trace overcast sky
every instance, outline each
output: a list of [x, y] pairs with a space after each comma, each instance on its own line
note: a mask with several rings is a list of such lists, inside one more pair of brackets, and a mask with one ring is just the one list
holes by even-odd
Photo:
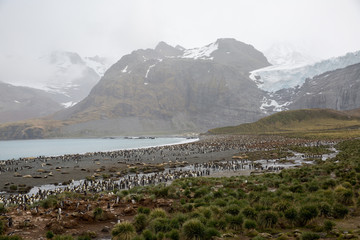
[[[230, 37], [249, 44], [260, 50], [265, 50], [277, 42], [288, 42], [306, 49], [314, 56], [324, 58], [346, 54], [346, 52], [360, 50], [360, 0], [354, 0], [126, 0], [0, 0], [0, 54], [8, 58], [27, 59], [38, 57], [54, 50], [63, 50], [77, 52], [83, 56], [90, 56], [97, 55], [110, 57], [116, 60], [125, 54], [140, 48], [154, 48], [159, 41], [164, 41], [171, 45], [181, 45], [186, 48], [200, 47], [213, 42], [218, 38]], [[0, 66], [0, 78], [2, 69], [5, 65]]]

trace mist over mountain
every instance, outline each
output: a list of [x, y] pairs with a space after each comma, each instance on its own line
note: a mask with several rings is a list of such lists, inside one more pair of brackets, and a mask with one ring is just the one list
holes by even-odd
[[31, 118], [46, 116], [64, 108], [60, 104], [56, 102], [51, 99], [51, 94], [44, 91], [25, 87], [14, 86], [6, 83], [0, 82], [0, 123], [11, 122], [23, 120]]
[[37, 87], [52, 93], [54, 92], [57, 97], [53, 99], [62, 103], [66, 108], [73, 105], [85, 98], [103, 75], [107, 68], [106, 60], [99, 57], [98, 56], [82, 58], [79, 54], [71, 52], [63, 52], [57, 51], [50, 54], [39, 59], [44, 63], [47, 64], [51, 67], [52, 71], [46, 80], [40, 83]]
[[274, 43], [271, 47], [263, 51], [269, 62], [274, 66], [286, 66], [289, 68], [293, 68], [312, 64], [319, 60], [318, 58], [310, 55], [304, 47], [299, 47], [289, 43], [281, 42], [277, 42], [279, 43]]
[[[82, 57], [78, 54], [73, 52], [59, 51], [54, 51], [46, 55], [44, 55], [33, 61], [27, 66], [21, 66], [24, 70], [24, 74], [17, 76], [10, 76], [2, 80], [3, 81], [13, 85], [39, 89], [51, 93], [49, 96], [55, 101], [65, 107], [69, 107], [84, 99], [89, 93], [92, 88], [100, 79], [106, 70], [110, 66], [110, 62], [108, 59], [97, 56], [91, 57]], [[15, 59], [13, 64], [16, 64]]]

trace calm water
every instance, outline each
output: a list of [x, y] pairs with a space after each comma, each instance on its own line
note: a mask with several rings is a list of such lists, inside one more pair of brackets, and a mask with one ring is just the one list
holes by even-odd
[[177, 144], [195, 141], [197, 139], [173, 138], [138, 139], [132, 139], [116, 138], [114, 139], [58, 139], [24, 140], [4, 141], [0, 141], [0, 160], [17, 159], [21, 157], [53, 156], [68, 154], [84, 153], [89, 152], [110, 151], [124, 149], [129, 149], [151, 147], [156, 146]]

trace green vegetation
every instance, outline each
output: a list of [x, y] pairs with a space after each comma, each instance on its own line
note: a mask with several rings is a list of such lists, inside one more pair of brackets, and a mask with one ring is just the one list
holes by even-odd
[[[237, 235], [236, 239], [246, 236], [258, 239], [264, 239], [258, 234], [262, 232], [273, 234], [285, 231], [290, 236], [284, 235], [280, 239], [296, 238], [301, 239], [319, 239], [321, 235], [331, 239], [339, 237], [332, 232], [338, 223], [360, 215], [360, 140], [349, 140], [336, 145], [341, 152], [334, 158], [312, 165], [307, 165], [300, 168], [286, 169], [277, 174], [271, 173], [260, 175], [230, 177], [226, 178], [195, 178], [177, 179], [169, 186], [151, 186], [133, 189], [129, 190], [127, 197], [131, 196], [140, 199], [149, 196], [172, 199], [173, 203], [170, 207], [151, 209], [144, 207], [139, 207], [138, 212], [131, 222], [125, 223], [127, 231], [113, 230], [113, 233], [127, 232], [136, 239], [210, 239], [214, 236], [231, 235]], [[324, 154], [324, 149], [305, 148], [300, 151], [310, 154]], [[294, 228], [301, 229], [300, 233], [291, 233]], [[224, 186], [218, 190], [213, 186]], [[119, 229], [118, 225], [113, 229]], [[175, 192], [179, 194], [171, 194]]]
[[348, 138], [360, 136], [360, 118], [358, 117], [352, 116], [344, 112], [327, 109], [304, 109], [302, 110], [297, 110], [280, 112], [267, 117], [263, 118], [256, 122], [252, 123], [242, 124], [237, 126], [218, 128], [209, 130], [209, 134], [279, 134], [287, 136], [298, 137], [325, 138]]
[[46, 238], [49, 239], [53, 239], [55, 235], [52, 231], [48, 231], [46, 234]]
[[[145, 202], [151, 202], [151, 204], [137, 207], [137, 214], [127, 222], [116, 224], [111, 232], [113, 239], [135, 239], [139, 240], [154, 239], [208, 239], [227, 236], [231, 239], [241, 239], [245, 238], [262, 239], [268, 234], [279, 239], [347, 239], [343, 232], [349, 232], [358, 238], [360, 233], [353, 231], [352, 226], [344, 227], [344, 222], [358, 221], [360, 214], [360, 138], [339, 143], [336, 147], [340, 152], [335, 158], [292, 169], [285, 169], [278, 173], [268, 173], [259, 175], [226, 177], [220, 178], [186, 178], [178, 179], [168, 186], [159, 185], [155, 186], [135, 187], [129, 190], [112, 192], [127, 202], [134, 200], [138, 203]], [[54, 207], [65, 197], [84, 199], [84, 196], [65, 192], [56, 196], [52, 196], [38, 203], [45, 208]], [[312, 147], [300, 148], [295, 146], [291, 148], [306, 154], [323, 154], [327, 152], [326, 148], [318, 148]], [[106, 211], [98, 207], [93, 210], [94, 220], [101, 220]], [[45, 236], [49, 239], [73, 239], [72, 237], [56, 235], [49, 231]], [[271, 156], [279, 157], [283, 150], [279, 149], [271, 152]], [[89, 194], [85, 197], [94, 200], [99, 199], [99, 194]], [[0, 221], [0, 231], [4, 231], [6, 225]], [[89, 239], [89, 236], [81, 236], [77, 239]], [[156, 204], [161, 198], [161, 208]]]
[[55, 196], [49, 196], [48, 198], [44, 200], [39, 202], [39, 205], [46, 209], [49, 208], [51, 208], [57, 205], [58, 201], [58, 198]]
[[102, 220], [103, 218], [103, 209], [99, 207], [98, 207], [94, 209], [93, 214], [95, 220]]
[[247, 153], [247, 159], [254, 161], [264, 159], [279, 159], [288, 157], [292, 157], [294, 154], [288, 151], [284, 151], [281, 149], [275, 149], [277, 150], [261, 151], [256, 151]]
[[2, 235], [5, 231], [5, 226], [4, 222], [0, 220], [0, 235]]
[[191, 219], [184, 223], [183, 226], [182, 231], [185, 239], [205, 239], [205, 227], [201, 221], [197, 219]]
[[133, 225], [131, 223], [127, 222], [122, 222], [124, 223], [119, 223], [115, 225], [111, 233], [113, 237], [112, 239], [115, 240], [131, 240], [135, 235], [135, 229]]
[[0, 214], [6, 213], [7, 210], [3, 203], [0, 203]]
[[322, 146], [313, 146], [309, 147], [299, 146], [291, 146], [290, 149], [291, 150], [295, 152], [307, 154], [316, 155], [328, 154], [331, 153], [331, 150], [329, 150], [328, 146], [320, 145]]
[[22, 238], [18, 236], [0, 236], [0, 240], [22, 240]]

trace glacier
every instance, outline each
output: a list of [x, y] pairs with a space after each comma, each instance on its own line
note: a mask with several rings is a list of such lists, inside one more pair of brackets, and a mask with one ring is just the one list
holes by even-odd
[[317, 75], [330, 71], [346, 67], [353, 64], [360, 63], [360, 51], [356, 51], [358, 52], [348, 53], [343, 56], [331, 58], [326, 60], [319, 61], [313, 64], [295, 63], [271, 66], [255, 70], [250, 72], [249, 78], [255, 82], [259, 88], [265, 91], [270, 92], [275, 92], [279, 90], [289, 88], [293, 88], [298, 86], [302, 86], [307, 78], [312, 78]]

